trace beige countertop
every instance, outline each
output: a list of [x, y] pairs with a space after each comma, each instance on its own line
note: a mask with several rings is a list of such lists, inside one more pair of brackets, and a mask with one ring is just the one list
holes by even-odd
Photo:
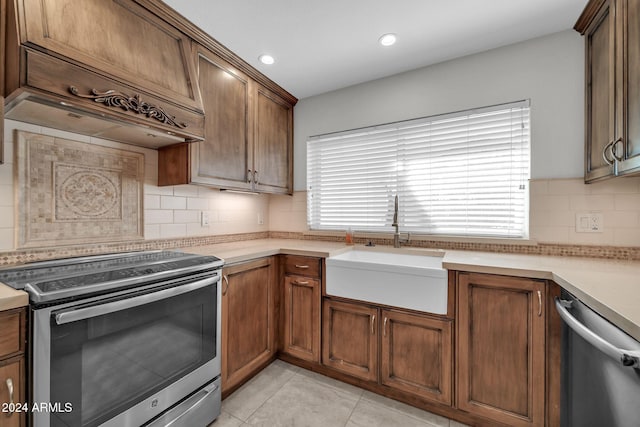
[[0, 283], [0, 311], [7, 310], [15, 308], [27, 306], [29, 302], [27, 293], [23, 291], [16, 290], [10, 287]]
[[[600, 314], [640, 341], [640, 262], [619, 261], [599, 259], [494, 253], [466, 251], [447, 250], [435, 252], [443, 254], [443, 267], [447, 269], [518, 276], [553, 280]], [[184, 252], [218, 256], [223, 259], [227, 265], [262, 257], [279, 254], [288, 254], [326, 257], [338, 254], [351, 248], [342, 243], [283, 239], [262, 239], [184, 248]], [[0, 283], [0, 310], [4, 310], [28, 305], [28, 295], [24, 292], [14, 290]], [[407, 251], [428, 252], [432, 251], [408, 247]], [[377, 246], [376, 250], [394, 250], [390, 248]]]

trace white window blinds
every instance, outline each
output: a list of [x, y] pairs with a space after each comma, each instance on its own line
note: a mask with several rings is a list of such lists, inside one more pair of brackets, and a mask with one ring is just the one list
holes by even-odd
[[343, 230], [351, 226], [354, 230], [392, 232], [394, 196], [399, 195], [399, 221], [401, 231], [426, 234], [523, 238], [528, 236], [528, 192], [530, 140], [529, 101], [513, 103], [312, 137], [307, 144], [308, 226], [316, 230]]

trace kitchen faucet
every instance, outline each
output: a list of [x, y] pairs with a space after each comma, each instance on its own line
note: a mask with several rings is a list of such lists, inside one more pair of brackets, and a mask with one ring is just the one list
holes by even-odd
[[400, 248], [401, 244], [408, 242], [410, 238], [410, 234], [408, 234], [406, 240], [401, 241], [400, 236], [398, 220], [398, 195], [396, 194], [395, 196], [394, 211], [392, 227], [396, 228], [395, 229], [394, 238], [394, 248]]

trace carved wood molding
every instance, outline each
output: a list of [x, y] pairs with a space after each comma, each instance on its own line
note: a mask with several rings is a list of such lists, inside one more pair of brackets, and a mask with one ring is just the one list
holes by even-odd
[[87, 95], [80, 94], [78, 89], [72, 85], [68, 90], [74, 95], [86, 99], [90, 99], [96, 102], [101, 103], [109, 107], [118, 107], [126, 111], [132, 111], [136, 113], [141, 114], [159, 121], [159, 122], [173, 126], [182, 129], [186, 128], [188, 124], [177, 122], [175, 116], [168, 115], [160, 106], [155, 106], [141, 100], [141, 96], [137, 94], [130, 96], [120, 93], [114, 90], [109, 90], [102, 92], [95, 89], [91, 89], [91, 94]]

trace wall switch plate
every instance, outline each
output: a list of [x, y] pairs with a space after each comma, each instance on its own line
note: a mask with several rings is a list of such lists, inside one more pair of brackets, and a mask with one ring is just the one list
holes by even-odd
[[201, 211], [201, 226], [204, 227], [208, 227], [209, 225], [210, 218], [209, 217], [209, 212], [207, 211]]
[[587, 213], [580, 213], [576, 214], [576, 232], [581, 233], [599, 233], [603, 232], [604, 225], [603, 222], [603, 214], [600, 212], [589, 212]]
[[257, 221], [258, 225], [263, 225], [264, 223], [264, 217], [262, 212], [258, 212], [257, 215]]

